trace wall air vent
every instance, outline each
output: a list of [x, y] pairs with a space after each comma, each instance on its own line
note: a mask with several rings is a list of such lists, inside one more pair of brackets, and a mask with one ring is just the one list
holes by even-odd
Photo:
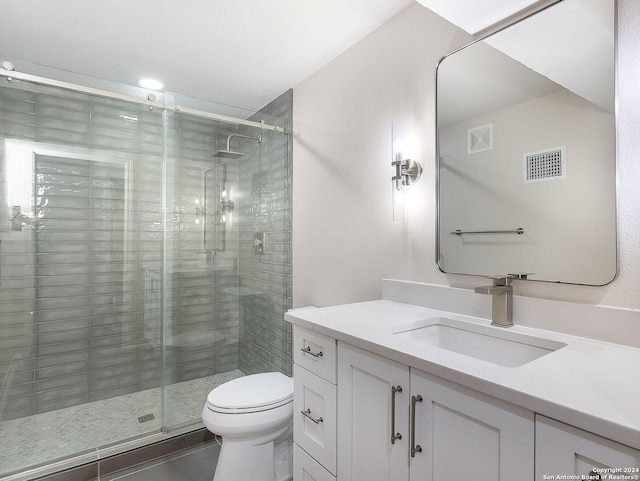
[[469, 155], [493, 149], [493, 123], [478, 126], [467, 130], [467, 154]]
[[542, 181], [562, 179], [566, 178], [566, 150], [565, 146], [523, 154], [523, 179], [524, 183], [540, 182]]

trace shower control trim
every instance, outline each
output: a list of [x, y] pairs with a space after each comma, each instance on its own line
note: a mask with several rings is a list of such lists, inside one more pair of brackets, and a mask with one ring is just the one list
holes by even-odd
[[253, 249], [254, 253], [260, 254], [264, 254], [265, 238], [265, 233], [263, 232], [257, 232], [254, 234]]

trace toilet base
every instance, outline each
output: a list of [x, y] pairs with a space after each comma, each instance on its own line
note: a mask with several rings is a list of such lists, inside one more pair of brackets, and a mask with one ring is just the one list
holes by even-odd
[[236, 481], [240, 480], [263, 481], [292, 481], [292, 437], [288, 436], [277, 444], [272, 441], [257, 445], [252, 442], [242, 442], [231, 440], [225, 442], [224, 437], [213, 481]]

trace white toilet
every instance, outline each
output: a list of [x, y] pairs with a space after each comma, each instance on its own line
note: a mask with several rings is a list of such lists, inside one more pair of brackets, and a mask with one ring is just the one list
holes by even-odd
[[280, 372], [272, 372], [246, 376], [229, 381], [213, 389], [208, 395], [202, 416], [204, 424], [208, 430], [222, 437], [222, 444], [213, 481], [287, 481], [292, 479], [292, 460], [293, 380]]

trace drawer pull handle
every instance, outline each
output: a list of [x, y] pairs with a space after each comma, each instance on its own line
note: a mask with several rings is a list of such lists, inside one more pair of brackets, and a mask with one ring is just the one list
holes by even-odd
[[301, 348], [301, 351], [306, 354], [308, 354], [316, 358], [322, 357], [324, 352], [320, 351], [316, 353], [315, 353], [311, 351], [311, 347], [309, 346], [305, 348]]
[[403, 388], [399, 385], [397, 386], [391, 386], [391, 444], [395, 444], [396, 440], [402, 439], [401, 433], [396, 433], [396, 425], [395, 427], [396, 421], [395, 417], [396, 405], [396, 393], [401, 393]]
[[317, 419], [312, 416], [311, 414], [311, 410], [310, 409], [306, 409], [308, 410], [301, 411], [301, 415], [302, 414], [306, 417], [312, 421], [316, 424], [323, 422], [323, 418], [321, 417], [317, 418]]
[[410, 431], [411, 457], [414, 458], [416, 453], [421, 453], [423, 450], [421, 446], [415, 444], [416, 417], [415, 415], [416, 407], [416, 403], [424, 401], [421, 395], [411, 396], [411, 426]]

